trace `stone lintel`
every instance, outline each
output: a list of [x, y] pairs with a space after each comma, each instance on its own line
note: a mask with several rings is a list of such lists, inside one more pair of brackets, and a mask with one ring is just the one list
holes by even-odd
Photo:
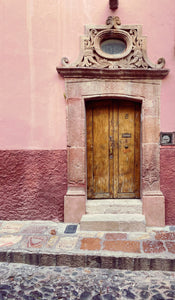
[[60, 74], [62, 77], [67, 78], [90, 78], [111, 79], [151, 79], [155, 80], [158, 79], [162, 79], [166, 77], [168, 75], [169, 71], [168, 69], [137, 69], [107, 69], [97, 68], [75, 67], [57, 67], [56, 69], [59, 75]]

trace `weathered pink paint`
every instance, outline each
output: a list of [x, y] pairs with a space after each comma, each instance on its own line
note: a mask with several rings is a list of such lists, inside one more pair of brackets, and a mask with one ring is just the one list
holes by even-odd
[[[166, 67], [170, 69], [170, 74], [162, 83], [160, 110], [160, 131], [175, 131], [175, 103], [174, 99], [175, 91], [175, 54], [174, 50], [175, 22], [175, 0], [125, 0], [119, 1], [119, 7], [117, 11], [109, 10], [109, 0], [0, 0], [0, 59], [1, 65], [0, 80], [1, 84], [0, 91], [1, 104], [0, 109], [0, 150], [48, 150], [52, 151], [56, 149], [65, 150], [68, 142], [66, 136], [66, 93], [63, 79], [58, 76], [55, 69], [63, 56], [67, 56], [72, 62], [76, 60], [80, 50], [79, 38], [84, 32], [84, 24], [103, 24], [109, 15], [118, 15], [123, 24], [143, 24], [143, 34], [147, 36], [147, 44], [148, 56], [155, 64], [159, 57], [164, 57], [166, 61]], [[7, 159], [6, 168], [12, 168], [3, 187], [2, 201], [3, 209], [0, 218], [11, 218], [14, 214], [15, 218], [25, 218], [22, 209], [19, 211], [11, 183], [14, 177], [13, 171], [16, 166], [16, 160]], [[20, 182], [16, 186], [17, 198], [23, 210], [26, 205], [29, 211], [33, 211], [33, 204], [36, 200], [36, 193], [31, 192], [31, 201], [27, 199], [27, 195], [20, 190]], [[54, 217], [62, 218], [63, 208], [55, 203]], [[44, 202], [42, 213], [39, 212], [36, 218], [47, 218], [47, 202]], [[169, 197], [165, 198], [170, 202], [167, 217], [168, 222], [175, 222], [171, 214], [172, 201]], [[65, 186], [66, 180], [65, 176], [58, 176], [57, 180], [59, 188]], [[162, 161], [161, 178], [165, 177], [165, 156], [164, 151], [161, 157]], [[163, 185], [163, 190], [166, 196], [171, 186]], [[22, 151], [18, 153], [18, 160], [26, 158]], [[76, 134], [73, 138], [76, 145], [83, 142], [78, 140]], [[75, 126], [75, 121], [68, 120], [68, 126]], [[9, 213], [4, 209], [10, 205], [12, 200], [12, 206]], [[3, 176], [5, 170], [2, 163], [0, 176]], [[8, 152], [2, 156], [2, 162], [8, 156]], [[42, 170], [38, 169], [38, 176], [42, 175]], [[60, 199], [63, 206], [63, 193]], [[77, 129], [82, 126], [80, 121]], [[50, 171], [45, 172], [48, 177]], [[47, 182], [43, 178], [43, 185]], [[8, 191], [8, 199], [5, 197]], [[32, 212], [28, 217], [32, 216]]]
[[118, 10], [113, 12], [109, 8], [109, 0], [67, 0], [63, 1], [53, 0], [1, 0], [0, 5], [0, 34], [1, 38], [0, 55], [1, 66], [0, 81], [2, 85], [0, 91], [1, 104], [0, 115], [1, 130], [0, 149], [66, 149], [66, 118], [65, 109], [66, 105], [64, 97], [64, 82], [62, 78], [58, 77], [54, 67], [60, 64], [60, 59], [66, 55], [71, 61], [75, 61], [79, 53], [79, 37], [84, 31], [84, 24], [104, 24], [108, 15], [118, 15], [123, 24], [143, 24], [144, 35], [148, 36], [147, 42], [148, 46], [148, 56], [155, 63], [159, 57], [165, 57], [167, 62], [166, 66], [171, 69], [171, 73], [162, 84], [161, 107], [161, 131], [173, 131], [175, 127], [174, 115], [175, 107], [174, 95], [175, 91], [175, 61], [174, 57], [175, 15], [175, 0], [134, 0], [130, 1], [126, 0], [120, 1]]

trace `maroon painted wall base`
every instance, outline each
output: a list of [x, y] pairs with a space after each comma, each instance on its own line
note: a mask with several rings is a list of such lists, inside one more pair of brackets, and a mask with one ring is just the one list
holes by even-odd
[[64, 207], [64, 195], [66, 194], [67, 186], [67, 150], [21, 150], [9, 151], [11, 150], [3, 151], [1, 149], [0, 154], [0, 219], [5, 220], [56, 220], [63, 221]]
[[[0, 220], [55, 220], [64, 221], [64, 196], [67, 190], [67, 150], [0, 150]], [[160, 177], [161, 189], [165, 197], [166, 223], [168, 225], [175, 225], [175, 146], [161, 147], [160, 155], [161, 169]]]
[[169, 225], [175, 225], [175, 146], [162, 146], [160, 152], [161, 171], [160, 176], [161, 191], [162, 191], [165, 197], [165, 210], [166, 224]]

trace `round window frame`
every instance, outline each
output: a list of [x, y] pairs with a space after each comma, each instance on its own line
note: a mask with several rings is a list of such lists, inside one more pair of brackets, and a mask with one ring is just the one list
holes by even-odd
[[[131, 52], [132, 48], [132, 41], [130, 35], [125, 31], [113, 29], [109, 29], [99, 32], [96, 36], [94, 42], [94, 47], [96, 52], [102, 57], [109, 59], [115, 60], [120, 59], [126, 56]], [[111, 54], [104, 52], [101, 48], [101, 43], [106, 40], [108, 40], [109, 39], [116, 39], [121, 40], [126, 44], [126, 48], [123, 52], [116, 54]]]

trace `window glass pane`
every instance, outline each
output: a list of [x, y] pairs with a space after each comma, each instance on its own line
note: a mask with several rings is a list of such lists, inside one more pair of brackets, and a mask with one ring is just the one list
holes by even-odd
[[106, 53], [111, 54], [119, 54], [123, 52], [126, 48], [126, 46], [125, 42], [119, 39], [107, 39], [109, 40], [104, 40], [101, 44], [101, 50]]

